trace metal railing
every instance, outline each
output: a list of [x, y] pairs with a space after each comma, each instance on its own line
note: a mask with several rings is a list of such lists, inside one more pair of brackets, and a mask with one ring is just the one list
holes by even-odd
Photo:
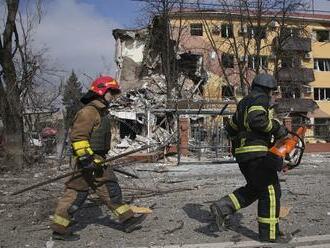
[[226, 157], [231, 156], [230, 149], [230, 142], [227, 138], [222, 121], [210, 122], [204, 121], [204, 123], [190, 124], [190, 131], [188, 149], [193, 155], [197, 157], [199, 161], [204, 160], [210, 161], [222, 159]]
[[[308, 143], [329, 143], [330, 141], [330, 123], [325, 123], [323, 124], [308, 124], [308, 128], [305, 137], [305, 141]], [[301, 125], [295, 124], [293, 125], [292, 126], [292, 130], [295, 131]]]

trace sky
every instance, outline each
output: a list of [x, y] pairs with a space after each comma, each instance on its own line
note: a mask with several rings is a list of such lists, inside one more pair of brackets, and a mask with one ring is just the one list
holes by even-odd
[[73, 69], [83, 81], [90, 80], [89, 77], [94, 78], [100, 74], [114, 74], [116, 67], [114, 61], [115, 40], [112, 35], [112, 30], [116, 28], [128, 28], [135, 27], [135, 20], [137, 13], [138, 3], [132, 2], [128, 0], [119, 1], [107, 0], [84, 1], [76, 0], [48, 0], [43, 7], [44, 13], [41, 22], [36, 28], [36, 32], [34, 36], [36, 49], [47, 48], [47, 54], [54, 66], [62, 70], [67, 71], [67, 77]]
[[[114, 61], [115, 41], [112, 35], [112, 30], [116, 28], [133, 28], [137, 27], [137, 19], [141, 18], [145, 13], [141, 12], [142, 3], [130, 0], [44, 0], [44, 14], [39, 25], [36, 28], [36, 32], [34, 38], [35, 42], [34, 46], [38, 49], [43, 48], [47, 48], [47, 56], [52, 62], [54, 66], [66, 71], [67, 77], [73, 68], [82, 81], [90, 81], [89, 77], [93, 78], [101, 74], [114, 74], [116, 69]], [[330, 1], [326, 0], [314, 0], [316, 10], [317, 9], [330, 11]]]

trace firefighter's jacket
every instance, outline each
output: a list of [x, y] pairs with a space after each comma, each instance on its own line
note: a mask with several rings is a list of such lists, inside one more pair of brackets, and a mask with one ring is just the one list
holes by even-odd
[[95, 153], [101, 155], [106, 154], [110, 148], [110, 141], [111, 137], [110, 126], [110, 121], [106, 114], [107, 114], [107, 106], [99, 100], [93, 100], [82, 108], [76, 115], [73, 124], [70, 135], [70, 137], [74, 153], [77, 157], [87, 154], [92, 155]]
[[281, 125], [278, 120], [274, 119], [272, 112], [270, 109], [270, 97], [261, 89], [256, 87], [245, 97], [240, 101], [234, 114], [226, 125], [225, 127], [228, 134], [232, 141], [232, 151], [238, 163], [243, 162], [260, 157], [266, 156], [271, 144], [272, 134], [275, 134], [279, 130]]

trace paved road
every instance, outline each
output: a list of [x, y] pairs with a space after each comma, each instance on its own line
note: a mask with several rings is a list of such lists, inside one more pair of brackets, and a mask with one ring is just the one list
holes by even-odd
[[[147, 246], [150, 248], [256, 248], [261, 247], [259, 248], [270, 247], [283, 247], [287, 248], [291, 247], [308, 248], [330, 248], [330, 235], [317, 235], [315, 236], [310, 236], [294, 238], [290, 243], [286, 244], [280, 244], [262, 243], [255, 241], [230, 242], [212, 243], [195, 244], [183, 245], [156, 246]], [[147, 248], [147, 247], [139, 247], [142, 248]]]
[[[52, 177], [59, 174], [56, 168], [36, 168], [17, 175], [0, 176], [0, 248], [23, 247], [42, 247], [65, 248], [86, 247], [101, 248], [105, 247], [124, 248], [130, 247], [207, 248], [242, 247], [246, 248], [259, 247], [282, 247], [289, 248], [293, 247], [330, 248], [330, 177], [329, 154], [306, 155], [300, 167], [292, 171], [287, 175], [281, 175], [282, 195], [282, 206], [290, 208], [289, 215], [280, 220], [280, 227], [283, 232], [295, 233], [296, 239], [287, 245], [261, 244], [257, 242], [258, 237], [257, 212], [257, 203], [236, 213], [231, 220], [229, 230], [219, 233], [209, 212], [210, 203], [246, 183], [236, 164], [188, 164], [177, 167], [151, 164], [135, 166], [135, 170], [140, 176], [140, 180], [133, 180], [119, 175], [120, 182], [123, 187], [132, 188], [144, 187], [156, 190], [189, 189], [135, 200], [134, 204], [144, 206], [154, 206], [153, 212], [142, 224], [141, 229], [129, 234], [121, 232], [114, 225], [105, 206], [99, 206], [96, 201], [89, 200], [75, 216], [78, 222], [73, 228], [81, 237], [80, 241], [72, 242], [50, 241], [49, 217], [53, 212], [56, 200], [63, 190], [63, 181], [18, 196], [12, 197], [3, 192], [12, 192], [37, 182], [42, 179], [33, 175], [42, 173], [44, 178]], [[134, 171], [129, 166], [124, 169]], [[130, 195], [126, 195], [126, 199], [131, 199]]]

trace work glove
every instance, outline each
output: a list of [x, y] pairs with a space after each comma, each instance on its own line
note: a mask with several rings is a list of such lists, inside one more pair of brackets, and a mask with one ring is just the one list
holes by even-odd
[[275, 140], [279, 140], [287, 136], [288, 134], [288, 130], [285, 126], [281, 125], [278, 130], [274, 133]]
[[89, 154], [86, 154], [79, 157], [78, 158], [80, 168], [87, 171], [95, 170], [98, 166], [95, 162], [94, 160], [94, 156]]

